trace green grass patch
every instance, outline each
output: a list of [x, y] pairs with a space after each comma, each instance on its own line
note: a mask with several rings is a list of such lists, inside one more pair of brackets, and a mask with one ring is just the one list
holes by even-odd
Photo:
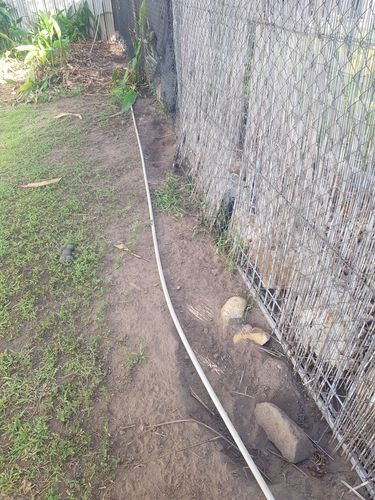
[[175, 217], [180, 217], [185, 213], [188, 203], [190, 192], [190, 184], [184, 184], [179, 177], [167, 171], [165, 178], [165, 182], [163, 186], [155, 190], [154, 194], [155, 198], [156, 207], [159, 212], [163, 212]]
[[[83, 147], [86, 134], [85, 126], [72, 121], [56, 124], [54, 109], [23, 105], [0, 110], [0, 347], [0, 493], [7, 498], [92, 498], [96, 483], [106, 479], [116, 459], [111, 457], [109, 431], [97, 432], [89, 426], [94, 399], [99, 397], [103, 376], [103, 340], [107, 333], [105, 325], [105, 285], [100, 277], [106, 243], [99, 223], [108, 225], [114, 193], [101, 194], [104, 182], [100, 171]], [[20, 184], [61, 177], [58, 184], [35, 189], [21, 189]], [[74, 260], [61, 264], [59, 260], [62, 248], [67, 242], [75, 246]]]
[[130, 370], [134, 370], [135, 367], [140, 364], [145, 363], [148, 361], [148, 357], [146, 353], [146, 345], [143, 343], [141, 343], [138, 348], [136, 352], [131, 352], [125, 351], [125, 359], [128, 366]]

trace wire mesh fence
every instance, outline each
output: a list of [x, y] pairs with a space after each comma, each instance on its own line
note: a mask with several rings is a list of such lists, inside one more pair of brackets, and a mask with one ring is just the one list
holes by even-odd
[[168, 4], [173, 16], [173, 33], [177, 80], [177, 119], [179, 138], [179, 161], [186, 167], [206, 205], [206, 214], [213, 224], [219, 221], [226, 228], [234, 256], [247, 283], [253, 288], [279, 339], [331, 427], [338, 444], [347, 454], [370, 489], [375, 470], [375, 371], [374, 356], [375, 292], [374, 288], [375, 240], [375, 10], [372, 0], [223, 0], [148, 0], [149, 13]]
[[360, 468], [364, 478], [374, 471], [374, 295], [374, 170], [375, 14], [370, 2], [334, 1], [329, 0], [233, 2], [210, 1], [204, 4], [194, 0], [176, 0], [173, 4], [179, 97], [180, 159], [188, 164], [199, 190], [205, 195], [208, 214], [214, 221], [221, 212], [231, 215], [229, 230], [234, 244], [233, 249], [246, 279], [255, 289], [308, 388], [326, 415], [339, 442]]

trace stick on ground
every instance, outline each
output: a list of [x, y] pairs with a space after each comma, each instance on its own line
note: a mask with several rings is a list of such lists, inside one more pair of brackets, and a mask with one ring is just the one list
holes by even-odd
[[207, 440], [196, 443], [179, 449], [175, 449], [171, 448], [165, 453], [154, 458], [141, 463], [134, 466], [134, 468], [136, 468], [157, 460], [164, 458], [172, 454], [181, 452], [200, 446], [217, 440], [220, 439], [220, 436], [216, 436]]
[[243, 396], [250, 398], [255, 398], [255, 396], [249, 395], [248, 394], [237, 391], [232, 390], [231, 393], [238, 395]]
[[192, 397], [198, 401], [212, 416], [215, 416], [215, 413], [205, 404], [193, 390], [190, 386], [190, 390]]
[[343, 480], [341, 480], [341, 484], [342, 482], [354, 495], [363, 500], [365, 500], [365, 498], [357, 492], [355, 488], [352, 487], [347, 483]]
[[268, 448], [267, 447], [267, 451], [279, 458], [285, 462], [291, 465], [301, 473], [305, 476], [308, 477], [309, 477], [306, 473], [295, 464], [290, 462], [287, 460], [281, 455], [273, 451]]

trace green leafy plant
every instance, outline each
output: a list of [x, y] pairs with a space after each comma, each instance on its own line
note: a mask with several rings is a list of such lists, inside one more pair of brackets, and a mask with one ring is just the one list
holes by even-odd
[[13, 19], [11, 8], [4, 2], [0, 0], [0, 52], [14, 48], [16, 44], [26, 37], [27, 32], [20, 25], [22, 18]]
[[95, 29], [95, 26], [97, 21], [95, 16], [88, 6], [87, 0], [86, 0], [80, 4], [77, 10], [74, 10], [73, 5], [66, 10], [62, 10], [57, 13], [55, 17], [61, 29], [62, 37], [70, 40], [71, 41], [85, 40], [90, 39]]
[[146, 353], [146, 346], [143, 342], [139, 346], [138, 350], [135, 352], [125, 352], [125, 359], [127, 363], [130, 370], [133, 370], [138, 364], [145, 363], [148, 361], [148, 357]]
[[138, 90], [141, 82], [140, 77], [141, 53], [141, 43], [139, 39], [135, 45], [135, 55], [131, 60], [127, 68], [125, 68], [123, 76], [121, 78], [121, 73], [117, 70], [112, 77], [115, 83], [111, 91], [112, 99], [116, 104], [120, 105], [123, 112], [127, 112], [135, 102], [138, 96]]
[[47, 13], [39, 12], [35, 30], [30, 31], [31, 39], [31, 43], [26, 45], [21, 45], [16, 48], [18, 52], [26, 52], [24, 63], [30, 67], [30, 74], [24, 85], [20, 89], [20, 93], [29, 92], [38, 88], [44, 91], [50, 84], [51, 80], [57, 76], [59, 67], [63, 64], [68, 47], [68, 40], [62, 37], [61, 29], [54, 15], [49, 12]]
[[75, 13], [72, 6], [65, 10], [61, 10], [56, 13], [55, 18], [61, 30], [62, 36], [72, 41], [77, 41], [81, 39], [81, 35], [76, 24], [75, 19]]
[[[82, 38], [89, 39], [93, 33], [97, 20], [97, 19], [90, 9], [87, 0], [85, 0], [78, 8], [74, 16], [74, 21], [77, 28]], [[98, 32], [98, 36], [100, 37], [100, 32]]]
[[114, 86], [111, 91], [112, 98], [115, 103], [121, 106], [123, 112], [127, 112], [136, 101], [139, 94], [139, 90], [144, 82], [144, 77], [142, 64], [145, 40], [145, 35], [147, 24], [147, 1], [143, 0], [140, 6], [137, 20], [136, 21], [136, 31], [133, 39], [134, 55], [128, 66], [124, 71], [123, 76], [117, 70], [113, 75]]

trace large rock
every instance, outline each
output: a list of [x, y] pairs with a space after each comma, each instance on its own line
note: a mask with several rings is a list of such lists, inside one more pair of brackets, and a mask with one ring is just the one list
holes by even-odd
[[260, 403], [256, 405], [255, 414], [257, 422], [265, 431], [269, 440], [277, 447], [285, 459], [292, 463], [298, 463], [310, 457], [314, 451], [313, 445], [308, 437], [300, 427], [292, 420], [287, 416], [285, 412], [272, 403]]
[[227, 328], [230, 321], [236, 319], [242, 319], [244, 315], [247, 305], [247, 300], [242, 297], [238, 296], [234, 296], [227, 300], [227, 301], [224, 305], [221, 310], [221, 315], [222, 323], [225, 330]]
[[235, 344], [239, 343], [243, 341], [251, 341], [261, 346], [266, 344], [270, 339], [270, 335], [261, 329], [259, 328], [253, 328], [250, 324], [246, 324], [240, 326], [240, 327], [233, 337], [233, 341]]

